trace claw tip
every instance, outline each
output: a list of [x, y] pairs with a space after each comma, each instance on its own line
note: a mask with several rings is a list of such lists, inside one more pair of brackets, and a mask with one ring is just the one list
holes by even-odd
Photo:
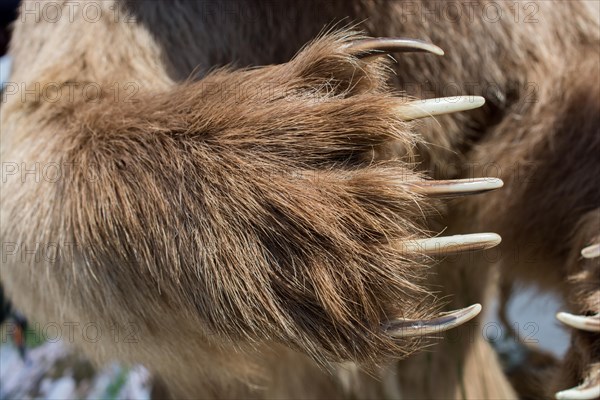
[[588, 246], [581, 250], [581, 253], [582, 257], [589, 259], [593, 258], [600, 257], [600, 244], [593, 244], [595, 245]]
[[435, 45], [431, 44], [431, 52], [436, 55], [440, 56], [444, 56], [445, 54], [444, 50], [441, 48]]
[[556, 314], [556, 318], [561, 322], [566, 325], [576, 329], [592, 332], [600, 332], [600, 313], [593, 316], [576, 315], [566, 312], [560, 312]]

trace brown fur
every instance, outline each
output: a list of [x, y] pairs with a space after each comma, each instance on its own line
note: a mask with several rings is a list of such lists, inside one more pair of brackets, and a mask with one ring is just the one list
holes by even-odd
[[[389, 317], [430, 318], [444, 303], [454, 308], [487, 299], [495, 266], [508, 279], [526, 280], [565, 294], [576, 313], [597, 311], [597, 263], [582, 264], [576, 254], [597, 235], [599, 194], [592, 182], [597, 175], [599, 90], [598, 77], [598, 24], [583, 4], [539, 2], [538, 23], [528, 23], [507, 4], [497, 3], [505, 16], [494, 23], [480, 16], [451, 21], [437, 2], [417, 2], [418, 16], [407, 16], [401, 2], [238, 3], [233, 13], [214, 3], [122, 3], [117, 23], [110, 2], [102, 2], [103, 19], [90, 24], [76, 11], [74, 21], [38, 22], [25, 12], [16, 27], [11, 51], [15, 60], [12, 82], [42, 85], [58, 82], [64, 94], [58, 102], [10, 95], [2, 106], [2, 163], [63, 165], [59, 181], [7, 175], [2, 184], [2, 242], [28, 246], [53, 243], [62, 247], [59, 262], [44, 262], [3, 253], [2, 279], [20, 309], [45, 321], [95, 321], [106, 331], [131, 324], [138, 329], [139, 343], [107, 340], [82, 346], [99, 361], [112, 358], [145, 363], [160, 374], [177, 395], [212, 397], [432, 397], [505, 398], [515, 396], [490, 348], [472, 324], [452, 332], [432, 350], [393, 364], [431, 342], [415, 340], [392, 340], [381, 332], [380, 323]], [[445, 227], [452, 233], [495, 231], [503, 236], [500, 261], [493, 262], [483, 253], [447, 259], [431, 275], [426, 259], [403, 251], [399, 243]], [[382, 58], [362, 62], [342, 46], [359, 36], [346, 30], [325, 33], [292, 57], [328, 23], [346, 17], [372, 36], [404, 36], [430, 40], [447, 50], [444, 58], [423, 54], [400, 55], [395, 65]], [[398, 90], [419, 98], [446, 95], [447, 83], [459, 85], [461, 94], [485, 95], [488, 104], [480, 110], [407, 124], [392, 108], [407, 99]], [[424, 175], [441, 178], [499, 175], [507, 186], [495, 193], [436, 204], [399, 186]], [[561, 389], [575, 384], [597, 359], [597, 338], [579, 333], [561, 374]], [[134, 102], [112, 91], [114, 82], [135, 84]], [[91, 81], [103, 88], [97, 102], [86, 101], [82, 88]], [[280, 64], [256, 69], [208, 69], [232, 62], [238, 67]], [[75, 97], [63, 96], [72, 81]], [[132, 14], [136, 22], [124, 21], [125, 12]], [[389, 67], [396, 73], [388, 87]], [[368, 374], [356, 365], [370, 365]]]

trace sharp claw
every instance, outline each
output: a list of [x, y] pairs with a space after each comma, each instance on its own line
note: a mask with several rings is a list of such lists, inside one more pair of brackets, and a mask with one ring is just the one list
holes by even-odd
[[457, 235], [416, 240], [411, 242], [404, 242], [405, 251], [423, 253], [429, 255], [444, 255], [469, 250], [485, 250], [496, 246], [501, 242], [501, 238], [498, 234], [492, 233], [478, 233], [474, 234]]
[[440, 56], [444, 55], [444, 51], [436, 45], [423, 41], [414, 39], [398, 38], [374, 38], [356, 41], [350, 44], [350, 49], [359, 53], [358, 57], [362, 58], [380, 54], [386, 54], [394, 52], [429, 52]]
[[555, 398], [558, 400], [591, 400], [595, 399], [600, 398], [600, 372], [596, 372], [591, 374], [586, 378], [582, 384], [576, 387], [555, 393]]
[[401, 114], [403, 119], [407, 121], [422, 118], [451, 113], [470, 110], [478, 108], [485, 104], [485, 98], [478, 96], [452, 96], [454, 97], [437, 98], [422, 100], [418, 100], [405, 103], [396, 107], [396, 111]]
[[414, 182], [410, 182], [406, 183], [414, 192], [428, 196], [435, 197], [451, 197], [481, 193], [500, 188], [503, 186], [503, 180], [496, 178], [489, 178], [466, 179], [444, 180], [438, 180]]
[[557, 319], [563, 323], [571, 327], [582, 330], [592, 332], [600, 332], [600, 313], [593, 316], [587, 316], [575, 315], [565, 312], [559, 312], [556, 316]]
[[438, 317], [428, 320], [418, 320], [396, 319], [387, 323], [384, 329], [388, 335], [396, 338], [418, 336], [423, 336], [442, 332], [456, 327], [470, 320], [479, 314], [482, 308], [480, 304], [474, 304], [469, 307], [442, 314]]
[[588, 259], [600, 257], [600, 244], [593, 244], [595, 245], [588, 246], [581, 250], [581, 254], [583, 257]]

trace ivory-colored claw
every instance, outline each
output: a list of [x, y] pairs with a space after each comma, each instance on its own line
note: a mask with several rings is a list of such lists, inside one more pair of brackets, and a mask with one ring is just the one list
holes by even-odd
[[396, 110], [402, 117], [406, 121], [445, 114], [470, 110], [478, 108], [485, 104], [485, 98], [478, 96], [455, 96], [453, 97], [437, 98], [412, 101], [398, 106]]
[[474, 304], [469, 307], [442, 314], [438, 317], [428, 320], [416, 320], [398, 319], [388, 322], [384, 328], [387, 334], [396, 338], [430, 335], [445, 331], [456, 327], [470, 320], [479, 314], [482, 308], [480, 304]]
[[350, 49], [359, 53], [359, 57], [366, 57], [381, 54], [386, 54], [396, 52], [427, 52], [442, 56], [444, 52], [442, 49], [435, 45], [421, 40], [401, 38], [373, 38], [371, 39], [358, 40], [350, 44]]
[[588, 259], [600, 257], [600, 244], [593, 244], [595, 245], [588, 246], [581, 250], [581, 254], [584, 258]]
[[600, 313], [592, 316], [587, 316], [575, 315], [565, 312], [559, 312], [556, 316], [557, 319], [566, 325], [576, 329], [592, 332], [600, 332]]
[[501, 237], [495, 233], [478, 233], [474, 234], [456, 235], [450, 236], [429, 238], [427, 239], [422, 239], [404, 243], [404, 250], [411, 252], [418, 252], [430, 255], [443, 255], [470, 250], [484, 250], [497, 246], [501, 241]]
[[600, 398], [600, 371], [596, 371], [593, 375], [588, 376], [581, 385], [573, 388], [558, 392], [554, 395], [557, 400], [592, 400]]
[[496, 178], [489, 178], [484, 178], [466, 179], [444, 180], [437, 180], [414, 182], [409, 182], [405, 184], [414, 192], [431, 197], [452, 197], [482, 193], [503, 187], [503, 180]]

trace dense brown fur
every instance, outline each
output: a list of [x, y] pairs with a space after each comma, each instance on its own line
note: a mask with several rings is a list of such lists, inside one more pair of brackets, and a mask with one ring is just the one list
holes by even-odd
[[[597, 237], [599, 192], [592, 182], [597, 175], [599, 142], [598, 25], [584, 4], [538, 2], [537, 24], [516, 15], [513, 3], [494, 3], [504, 15], [495, 23], [476, 12], [473, 18], [450, 19], [439, 2], [418, 2], [414, 16], [399, 2], [265, 3], [251, 0], [228, 10], [216, 4], [143, 2], [121, 4], [117, 23], [109, 2], [102, 2], [103, 18], [91, 24], [80, 17], [35, 23], [35, 15], [23, 13], [13, 35], [14, 82], [62, 90], [60, 101], [10, 95], [2, 106], [2, 165], [61, 165], [60, 180], [2, 173], [2, 278], [19, 308], [40, 320], [94, 322], [106, 330], [133, 325], [137, 330], [137, 344], [105, 337], [98, 343], [81, 343], [95, 358], [143, 362], [161, 374], [178, 395], [213, 397], [283, 397], [378, 396], [500, 398], [515, 396], [490, 348], [473, 325], [457, 329], [428, 353], [420, 353], [394, 364], [391, 360], [408, 356], [430, 342], [389, 339], [379, 327], [387, 317], [429, 318], [445, 303], [454, 308], [486, 300], [496, 265], [507, 280], [523, 279], [563, 293], [577, 313], [598, 312], [597, 263], [582, 264], [578, 251]], [[390, 76], [385, 58], [360, 60], [343, 46], [358, 36], [345, 30], [324, 34], [287, 62], [327, 24], [347, 17], [372, 36], [404, 36], [430, 40], [446, 50], [445, 58], [426, 54], [398, 55], [391, 88], [385, 83]], [[403, 251], [399, 243], [448, 226], [448, 233], [495, 231], [503, 236], [500, 258], [478, 253], [444, 260], [431, 274], [429, 260]], [[492, 194], [435, 204], [399, 185], [426, 175], [439, 179], [499, 175], [507, 187]], [[482, 109], [408, 124], [392, 108], [406, 100], [398, 90], [420, 98], [460, 93], [485, 96], [488, 103]], [[559, 389], [575, 385], [598, 358], [598, 338], [578, 332], [565, 364]], [[59, 245], [61, 259], [36, 260], [21, 251], [37, 245]], [[98, 83], [103, 90], [98, 101], [85, 101], [86, 82]], [[238, 67], [285, 63], [257, 69], [208, 69], [232, 62]], [[129, 102], [123, 87], [128, 81], [140, 89]], [[73, 81], [75, 97], [63, 95]], [[354, 363], [372, 366], [368, 375]], [[461, 91], [447, 93], [450, 83]], [[113, 82], [121, 83], [116, 99]]]

